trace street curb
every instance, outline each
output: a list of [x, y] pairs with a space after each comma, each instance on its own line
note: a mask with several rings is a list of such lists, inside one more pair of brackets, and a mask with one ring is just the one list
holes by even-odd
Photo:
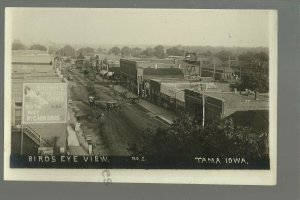
[[136, 103], [137, 107], [141, 108], [140, 109], [145, 111], [148, 112], [152, 113], [157, 119], [164, 122], [165, 124], [170, 125], [174, 122], [169, 121], [171, 120], [165, 119], [165, 118], [158, 115], [152, 112], [141, 105], [142, 104]]
[[134, 103], [138, 106], [136, 107], [140, 107], [138, 108], [144, 111], [149, 112], [151, 112], [153, 115], [158, 116], [156, 115], [149, 110], [144, 107], [140, 104], [138, 103]]

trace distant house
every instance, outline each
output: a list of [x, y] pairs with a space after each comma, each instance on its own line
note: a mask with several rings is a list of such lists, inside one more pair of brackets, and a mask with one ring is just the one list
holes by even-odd
[[203, 63], [202, 68], [202, 76], [207, 77], [212, 77], [216, 80], [229, 80], [234, 79], [234, 72], [235, 72], [231, 67], [221, 64]]
[[228, 66], [224, 65], [222, 61], [219, 59], [215, 57], [209, 56], [198, 55], [195, 53], [187, 53], [185, 57], [182, 61], [178, 61], [179, 67], [181, 69], [182, 69], [185, 75], [189, 79], [193, 78], [194, 77], [211, 77], [215, 80], [229, 80], [234, 78], [234, 70], [229, 67], [231, 66]]
[[230, 64], [228, 61], [223, 63], [223, 67], [224, 65], [227, 69], [230, 65], [230, 67], [233, 71], [236, 77], [240, 78], [245, 76], [254, 75], [258, 73], [263, 74], [268, 74], [269, 72], [269, 63], [265, 61], [255, 60], [249, 62], [245, 61], [235, 60], [230, 60]]

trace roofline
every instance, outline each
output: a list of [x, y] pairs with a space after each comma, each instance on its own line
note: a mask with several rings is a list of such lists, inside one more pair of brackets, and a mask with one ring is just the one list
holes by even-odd
[[46, 63], [45, 62], [41, 63], [35, 62], [37, 63], [33, 62], [12, 62], [12, 64], [16, 64], [29, 65], [50, 65], [51, 67], [51, 64], [49, 64], [53, 61], [51, 61]]

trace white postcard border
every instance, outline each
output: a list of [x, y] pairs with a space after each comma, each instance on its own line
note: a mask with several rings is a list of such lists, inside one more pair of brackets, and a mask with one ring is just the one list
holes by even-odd
[[[277, 25], [277, 10], [258, 10], [269, 12], [269, 17], [270, 21], [269, 25], [270, 73], [269, 82], [270, 80], [270, 110], [269, 114], [270, 118], [270, 147], [270, 170], [206, 170], [202, 169], [196, 170], [162, 170], [124, 169], [108, 169], [112, 182], [126, 183], [164, 183], [187, 184], [209, 184], [244, 185], [276, 185], [277, 163], [277, 48], [277, 34], [278, 30]], [[11, 13], [15, 8], [6, 8], [5, 13], [5, 79], [4, 88], [5, 94], [4, 111], [5, 115], [4, 122], [4, 180], [35, 181], [53, 181], [76, 182], [105, 182], [103, 175], [103, 169], [14, 169], [10, 168], [11, 134], [11, 74], [11, 40], [10, 36], [11, 26]]]

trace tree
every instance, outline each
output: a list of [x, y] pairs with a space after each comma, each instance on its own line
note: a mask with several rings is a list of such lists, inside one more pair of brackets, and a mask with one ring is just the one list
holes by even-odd
[[133, 57], [139, 57], [142, 51], [142, 49], [138, 47], [134, 47], [133, 49], [132, 47], [131, 54]]
[[216, 58], [217, 56], [220, 60], [224, 61], [228, 61], [230, 56], [232, 56], [232, 53], [229, 51], [221, 50], [223, 51], [221, 51], [217, 53], [216, 54]]
[[99, 69], [100, 61], [99, 55], [96, 55], [95, 57], [96, 67], [97, 71]]
[[268, 156], [268, 151], [269, 153], [268, 144], [269, 140], [268, 139], [269, 136], [267, 132], [255, 130], [249, 127], [245, 127], [239, 126], [234, 127], [233, 122], [231, 118], [227, 118], [224, 122], [225, 125], [223, 130], [225, 138], [223, 146], [224, 145], [226, 145], [226, 150], [225, 150], [229, 155], [233, 155], [237, 157], [243, 157], [248, 156], [246, 157], [251, 158], [266, 159]]
[[248, 51], [248, 52], [243, 53], [238, 56], [239, 60], [243, 61], [250, 62], [254, 60], [254, 53]]
[[205, 56], [208, 56], [209, 57], [213, 56], [213, 53], [209, 50], [208, 50], [202, 54]]
[[121, 51], [121, 55], [124, 56], [130, 56], [131, 52], [131, 48], [130, 48], [126, 46], [122, 48]]
[[[86, 60], [84, 60], [83, 63], [83, 68], [87, 70], [90, 68], [90, 61]], [[88, 74], [87, 72], [86, 76]], [[85, 73], [84, 72], [84, 74], [85, 74]]]
[[104, 48], [99, 47], [100, 48], [96, 49], [96, 52], [99, 53], [106, 53], [106, 49]]
[[18, 41], [14, 41], [14, 43], [12, 45], [12, 50], [25, 50], [28, 48], [26, 46], [19, 41], [17, 40]]
[[213, 121], [206, 124], [205, 129], [201, 125], [201, 120], [194, 116], [187, 113], [182, 115], [174, 121], [172, 125], [165, 129], [161, 128], [153, 129], [148, 128], [145, 132], [144, 144], [141, 148], [131, 144], [130, 149], [135, 155], [154, 156], [170, 156], [174, 155], [179, 156], [186, 156], [203, 155], [208, 156], [226, 157], [230, 156], [235, 157], [245, 157], [253, 159], [264, 159], [268, 158], [268, 133], [261, 131], [254, 130], [248, 127], [234, 126], [232, 119], [228, 118], [224, 122], [222, 127], [217, 123]]
[[79, 53], [78, 57], [77, 55], [77, 59], [81, 59], [79, 60], [85, 59], [85, 58], [82, 53]]
[[267, 62], [269, 59], [269, 55], [267, 53], [263, 52], [258, 52], [260, 53], [257, 53], [253, 56], [256, 58], [262, 61], [263, 61]]
[[109, 52], [110, 53], [116, 55], [120, 55], [121, 51], [119, 47], [114, 47], [110, 49]]
[[147, 57], [153, 57], [154, 55], [154, 49], [149, 47], [150, 48], [147, 48], [141, 52], [141, 55], [143, 55]]
[[78, 49], [77, 53], [78, 51], [79, 55], [80, 53], [84, 56], [90, 56], [94, 53], [94, 49], [90, 47], [85, 47]]
[[263, 52], [255, 53], [248, 51], [244, 53], [243, 53], [238, 56], [239, 60], [249, 62], [255, 61], [253, 60], [257, 59], [261, 61], [267, 62], [269, 59], [269, 57], [267, 53]]
[[48, 51], [49, 54], [55, 54], [55, 53], [57, 50], [55, 46], [49, 46]]
[[47, 51], [47, 48], [44, 46], [39, 44], [35, 44], [31, 46], [30, 47], [29, 49], [31, 50], [34, 50]]
[[59, 50], [58, 50], [57, 54], [59, 55], [68, 56], [75, 57], [76, 53], [75, 49], [71, 46], [69, 45], [65, 45], [64, 47]]
[[166, 51], [166, 53], [170, 56], [184, 56], [185, 52], [184, 51], [179, 49], [180, 48], [174, 47], [170, 47], [172, 48], [168, 48]]
[[161, 45], [157, 45], [159, 46], [154, 47], [154, 55], [158, 58], [164, 58], [165, 56], [164, 47]]
[[140, 148], [138, 148], [134, 145], [130, 145], [131, 149], [136, 155], [155, 156], [159, 155], [160, 156], [182, 155], [186, 155], [190, 153], [203, 153], [202, 144], [201, 146], [199, 135], [201, 135], [202, 129], [195, 120], [197, 119], [191, 116], [185, 115], [175, 120], [173, 124], [169, 127], [165, 129], [160, 127], [156, 129], [151, 129], [149, 128], [145, 130], [144, 135], [144, 145]]
[[257, 92], [268, 92], [269, 90], [269, 79], [267, 75], [265, 74], [259, 73], [255, 73], [257, 74], [253, 74], [245, 76], [244, 76], [241, 82], [240, 89], [244, 90], [247, 89], [254, 91], [255, 95], [255, 100], [257, 96]]

